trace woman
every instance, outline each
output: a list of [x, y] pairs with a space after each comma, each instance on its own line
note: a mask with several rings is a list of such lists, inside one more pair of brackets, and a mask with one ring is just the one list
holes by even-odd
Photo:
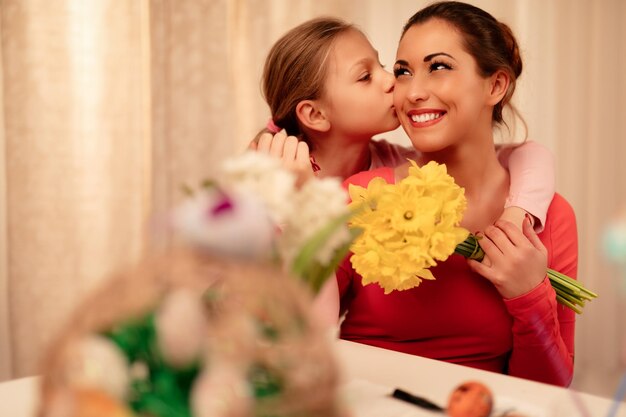
[[[342, 311], [348, 311], [341, 327], [341, 338], [553, 384], [568, 386], [573, 377], [574, 312], [557, 304], [554, 291], [546, 275], [546, 266], [575, 278], [577, 265], [577, 239], [574, 213], [568, 203], [557, 194], [548, 208], [544, 231], [537, 236], [526, 221], [522, 232], [508, 222], [498, 220], [509, 191], [509, 175], [498, 162], [493, 144], [493, 127], [503, 122], [502, 111], [510, 103], [522, 66], [517, 43], [509, 28], [481, 9], [460, 2], [439, 2], [420, 10], [405, 25], [398, 49], [394, 73], [396, 78], [394, 104], [400, 121], [419, 155], [420, 166], [430, 161], [446, 164], [448, 171], [465, 190], [468, 204], [462, 224], [465, 229], [485, 231], [481, 244], [492, 264], [486, 265], [453, 256], [432, 270], [438, 279], [413, 289], [384, 295], [382, 289], [372, 285], [364, 286], [347, 261], [337, 272]], [[382, 177], [391, 183], [407, 176], [408, 166], [384, 168], [355, 175], [345, 182], [365, 186], [375, 177]]]

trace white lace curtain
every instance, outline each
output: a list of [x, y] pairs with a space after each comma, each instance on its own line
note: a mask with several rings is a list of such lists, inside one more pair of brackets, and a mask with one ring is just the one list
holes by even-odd
[[[265, 55], [273, 42], [290, 27], [318, 14], [338, 15], [358, 24], [369, 36], [389, 69], [403, 22], [428, 1], [317, 0], [0, 0], [0, 255], [0, 380], [36, 373], [38, 358], [53, 334], [83, 294], [109, 272], [135, 261], [150, 248], [168, 244], [162, 225], [165, 211], [180, 198], [180, 187], [211, 175], [217, 162], [243, 148], [265, 121], [268, 113], [260, 95], [259, 79]], [[517, 91], [517, 103], [529, 125], [529, 137], [548, 146], [556, 154], [557, 188], [573, 205], [578, 217], [580, 240], [580, 279], [602, 294], [578, 319], [575, 387], [608, 395], [624, 365], [624, 296], [616, 267], [604, 261], [598, 245], [607, 220], [626, 205], [626, 163], [626, 119], [621, 114], [626, 106], [626, 51], [626, 3], [620, 0], [587, 1], [583, 0], [481, 0], [473, 2], [511, 25], [518, 35], [525, 61], [524, 73]], [[401, 130], [385, 136], [404, 142]]]

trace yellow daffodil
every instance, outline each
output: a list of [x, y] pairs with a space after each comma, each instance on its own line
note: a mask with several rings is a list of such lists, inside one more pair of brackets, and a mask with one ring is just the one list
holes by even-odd
[[352, 200], [351, 207], [364, 207], [351, 218], [350, 227], [362, 229], [362, 233], [354, 242], [351, 248], [353, 253], [351, 261], [354, 268], [363, 277], [363, 284], [376, 283], [388, 293], [394, 290], [405, 290], [418, 286], [424, 278], [431, 280], [435, 278], [428, 268], [434, 266], [437, 260], [445, 260], [468, 235], [468, 231], [459, 226], [466, 203], [464, 192], [447, 173], [446, 166], [431, 162], [421, 168], [412, 161], [408, 176], [395, 184], [388, 184], [383, 178], [375, 178], [369, 183], [367, 188], [351, 185], [348, 190]]

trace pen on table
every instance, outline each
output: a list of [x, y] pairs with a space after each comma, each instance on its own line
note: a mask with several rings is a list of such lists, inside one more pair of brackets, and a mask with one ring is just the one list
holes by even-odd
[[397, 388], [392, 392], [392, 397], [429, 410], [442, 412], [445, 411], [442, 407], [424, 398], [416, 396], [405, 391]]

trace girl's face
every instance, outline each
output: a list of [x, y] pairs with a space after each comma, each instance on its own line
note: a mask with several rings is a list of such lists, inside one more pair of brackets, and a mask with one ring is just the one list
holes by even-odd
[[394, 71], [396, 82], [394, 94], [394, 104], [401, 123], [416, 149], [423, 152], [435, 152], [465, 142], [470, 141], [486, 132], [491, 132], [492, 106], [487, 102], [488, 94], [491, 89], [489, 78], [479, 76], [476, 61], [463, 47], [461, 35], [453, 26], [439, 19], [432, 19], [424, 23], [412, 26], [404, 35], [399, 44]]
[[393, 106], [393, 93], [394, 79], [393, 75], [386, 71], [379, 61], [378, 54], [364, 35], [359, 30], [349, 30], [339, 36], [336, 40], [329, 56], [328, 71], [322, 101], [327, 110], [327, 116], [331, 124], [331, 129], [345, 137], [356, 137], [369, 139], [376, 134], [396, 129], [400, 125]]

